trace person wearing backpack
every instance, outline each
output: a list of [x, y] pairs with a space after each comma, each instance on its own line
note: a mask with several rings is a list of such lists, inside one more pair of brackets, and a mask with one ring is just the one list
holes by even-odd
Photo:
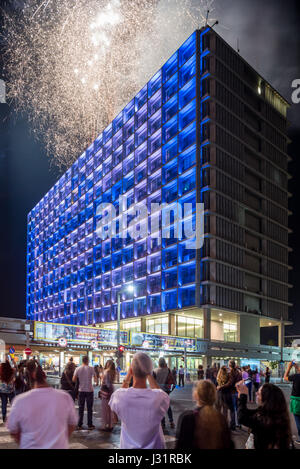
[[[159, 360], [159, 367], [153, 371], [153, 375], [157, 383], [161, 389], [169, 395], [173, 391], [176, 386], [176, 382], [175, 381], [172, 373], [168, 367], [165, 360], [162, 356]], [[173, 420], [173, 415], [171, 405], [170, 405], [167, 412], [168, 414], [170, 426], [172, 428], [176, 428]], [[165, 429], [165, 416], [162, 420], [162, 428]]]

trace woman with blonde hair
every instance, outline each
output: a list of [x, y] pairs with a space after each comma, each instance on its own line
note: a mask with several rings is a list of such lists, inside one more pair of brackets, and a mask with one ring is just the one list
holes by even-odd
[[112, 395], [114, 391], [114, 386], [113, 384], [115, 380], [116, 374], [115, 364], [112, 360], [108, 360], [106, 363], [103, 375], [102, 381], [101, 388], [99, 392], [99, 396], [102, 401], [102, 418], [104, 426], [103, 425], [102, 431], [112, 431], [113, 427], [112, 423], [113, 417], [112, 412], [109, 406], [109, 402]]
[[220, 369], [217, 376], [217, 386], [222, 388], [217, 390], [217, 394], [218, 408], [222, 413], [227, 420], [228, 408], [228, 401], [231, 396], [229, 395], [228, 397], [228, 392], [225, 387], [225, 390], [223, 390], [222, 386], [226, 384], [229, 380], [229, 373], [226, 366], [225, 365], [220, 368]]
[[193, 397], [197, 404], [197, 408], [193, 411], [184, 412], [180, 417], [178, 423], [177, 441], [176, 450], [205, 449], [233, 449], [234, 447], [225, 417], [215, 408], [217, 397], [216, 386], [211, 381], [203, 380], [197, 383], [193, 393]]

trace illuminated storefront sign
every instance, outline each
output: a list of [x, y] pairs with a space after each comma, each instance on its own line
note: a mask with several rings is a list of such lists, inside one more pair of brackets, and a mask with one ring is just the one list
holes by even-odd
[[[102, 329], [91, 327], [77, 326], [57, 324], [41, 322], [34, 322], [34, 340], [52, 343], [58, 343], [59, 339], [65, 338], [68, 343], [74, 343], [90, 345], [96, 343], [100, 346], [110, 345], [115, 347], [117, 344], [117, 331]], [[129, 341], [128, 332], [126, 331], [121, 331], [120, 337], [120, 341], [123, 345], [127, 345]]]
[[[111, 346], [115, 347], [117, 344], [117, 331], [113, 330], [101, 329], [90, 327], [67, 325], [39, 322], [35, 322], [34, 327], [34, 340], [43, 342], [54, 343], [63, 346], [74, 344], [87, 345], [93, 349], [96, 349], [102, 346]], [[120, 343], [125, 346], [129, 347], [154, 350], [152, 349], [158, 349], [168, 351], [184, 351], [185, 347], [187, 352], [197, 352], [203, 354], [207, 353], [207, 342], [197, 339], [162, 335], [143, 333], [130, 333], [126, 331], [120, 331]]]
[[168, 351], [184, 351], [185, 347], [187, 352], [192, 352], [207, 353], [207, 342], [197, 339], [192, 339], [180, 337], [159, 335], [154, 334], [140, 333], [131, 333], [131, 338], [130, 343], [132, 347], [140, 347], [146, 349], [160, 349]]

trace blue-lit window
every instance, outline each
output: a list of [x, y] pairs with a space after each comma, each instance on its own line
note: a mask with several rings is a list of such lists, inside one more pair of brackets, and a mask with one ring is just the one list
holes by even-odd
[[192, 166], [196, 164], [196, 146], [192, 146], [194, 147], [189, 148], [185, 151], [179, 155], [179, 169], [178, 173], [181, 174], [191, 167]]
[[146, 142], [141, 145], [140, 145], [135, 152], [135, 164], [138, 165], [142, 162], [147, 158], [147, 142]]
[[102, 259], [102, 273], [105, 273], [111, 270], [111, 258], [110, 257]]
[[[112, 269], [115, 269], [121, 266], [122, 264], [122, 251], [118, 251], [112, 255]], [[130, 259], [129, 263], [131, 261]]]
[[196, 187], [196, 168], [193, 168], [179, 177], [179, 196], [182, 196]]
[[157, 91], [158, 91], [162, 84], [162, 74], [161, 70], [149, 81], [148, 88], [148, 95], [150, 99]]
[[163, 127], [163, 144], [167, 143], [173, 137], [177, 134], [178, 130], [178, 117], [176, 116], [169, 120]]
[[162, 104], [162, 93], [160, 89], [148, 102], [148, 116], [150, 117], [160, 109]]
[[118, 165], [122, 161], [123, 157], [123, 146], [120, 146], [117, 150], [113, 152], [113, 165], [114, 167]]
[[175, 178], [178, 174], [178, 163], [177, 158], [175, 158], [163, 167], [163, 184], [166, 184]]
[[157, 253], [147, 258], [147, 270], [148, 274], [154, 273], [160, 271], [161, 269], [161, 253]]
[[125, 177], [124, 176], [123, 183], [123, 193], [125, 193], [131, 189], [134, 185], [134, 172], [130, 173]]
[[195, 278], [196, 266], [195, 261], [191, 263], [179, 266], [178, 271], [178, 280], [179, 286], [187, 285], [188, 284], [193, 283], [195, 282]]
[[148, 314], [159, 312], [161, 311], [161, 295], [159, 294], [155, 295], [148, 296], [148, 305], [147, 310]]
[[183, 131], [179, 134], [179, 152], [183, 151], [191, 145], [196, 143], [196, 123], [193, 123]]
[[176, 156], [177, 156], [178, 148], [178, 137], [176, 137], [173, 139], [165, 145], [163, 147], [162, 154], [162, 158], [163, 164], [165, 164]]
[[176, 51], [176, 52], [166, 63], [163, 67], [162, 69], [163, 79], [163, 83], [165, 83], [167, 81], [174, 75], [178, 68], [178, 51]]
[[123, 124], [123, 114], [122, 112], [114, 119], [113, 124], [113, 131], [114, 135], [116, 133], [122, 128]]
[[180, 90], [179, 95], [179, 108], [181, 109], [185, 107], [190, 101], [196, 97], [196, 78], [194, 78], [189, 82]]
[[125, 157], [126, 157], [131, 153], [134, 151], [135, 145], [134, 139], [134, 135], [131, 137], [125, 142], [124, 147]]
[[166, 103], [178, 90], [178, 73], [176, 73], [163, 87], [163, 103]]
[[144, 124], [140, 129], [136, 131], [136, 147], [140, 146], [147, 138], [147, 124]]
[[161, 150], [159, 150], [159, 151], [153, 154], [148, 160], [148, 173], [149, 175], [153, 174], [156, 170], [157, 169], [161, 167], [162, 161], [161, 154]]
[[123, 139], [123, 135], [122, 128], [113, 138], [113, 150], [116, 150], [122, 143]]
[[122, 166], [121, 164], [115, 168], [112, 173], [112, 183], [114, 184], [121, 180], [122, 178]]
[[136, 129], [140, 127], [145, 121], [146, 123], [147, 117], [147, 104], [145, 104], [142, 109], [140, 109], [136, 114], [136, 118], [135, 116], [136, 122]]
[[147, 272], [147, 260], [145, 259], [141, 259], [143, 260], [139, 260], [134, 263], [134, 272], [135, 278], [140, 278], [146, 276]]
[[188, 125], [196, 119], [196, 100], [194, 100], [179, 112], [179, 128], [180, 132], [182, 130]]
[[112, 273], [112, 286], [122, 285], [122, 270], [120, 269], [116, 270], [113, 270]]
[[196, 53], [196, 33], [192, 33], [194, 34], [180, 47], [179, 52], [179, 66], [181, 67], [190, 57]]
[[122, 270], [123, 282], [126, 283], [132, 281], [134, 277], [133, 264], [123, 267]]
[[167, 122], [167, 121], [177, 113], [178, 109], [178, 96], [177, 94], [167, 102], [163, 107], [163, 123]]
[[178, 188], [177, 180], [165, 186], [162, 190], [162, 202], [165, 203], [170, 203], [177, 198]]
[[164, 292], [162, 294], [162, 311], [166, 311], [172, 309], [177, 309], [178, 305], [177, 304], [177, 291], [175, 288], [175, 290]]
[[125, 318], [133, 316], [134, 308], [133, 310], [134, 306], [133, 301], [122, 302], [122, 317]]
[[147, 284], [147, 288], [148, 294], [150, 294], [157, 293], [161, 291], [161, 275], [160, 273], [158, 274], [148, 276]]
[[137, 315], [142, 315], [146, 314], [147, 310], [147, 302], [146, 297], [144, 298], [140, 298], [135, 300], [134, 303], [134, 314]]
[[104, 143], [107, 143], [112, 137], [112, 124], [111, 124], [104, 130], [103, 135], [103, 139]]
[[194, 191], [177, 200], [181, 204], [182, 210], [182, 214], [185, 218], [195, 212], [196, 208], [196, 192]]
[[133, 100], [124, 108], [123, 115], [123, 122], [125, 123], [133, 116], [135, 111], [134, 100]]
[[163, 250], [162, 255], [162, 268], [165, 269], [165, 268], [172, 267], [177, 264], [178, 259], [177, 246], [176, 246]]
[[148, 133], [149, 137], [151, 135], [158, 130], [161, 126], [161, 112], [160, 110], [152, 116], [149, 120], [148, 125]]
[[147, 84], [137, 95], [135, 99], [135, 108], [137, 112], [147, 101]]
[[151, 154], [160, 148], [162, 140], [161, 130], [159, 130], [148, 139], [148, 152], [149, 156]]
[[194, 55], [180, 70], [179, 77], [179, 85], [181, 89], [196, 73], [196, 55]]
[[102, 276], [102, 289], [106, 289], [111, 288], [112, 284], [111, 286], [111, 274], [109, 273]]
[[133, 261], [134, 255], [133, 247], [129, 247], [129, 248], [123, 250], [123, 264], [125, 264], [129, 263]]
[[134, 154], [130, 155], [129, 155], [123, 163], [123, 174], [124, 176], [128, 174], [129, 172], [133, 170], [135, 163], [134, 158]]
[[182, 308], [195, 305], [195, 286], [191, 286], [193, 287], [187, 287], [179, 288], [178, 292], [179, 294], [179, 307]]
[[149, 194], [151, 194], [161, 187], [162, 181], [161, 170], [159, 170], [150, 177], [149, 176], [148, 185], [148, 190]]
[[135, 244], [135, 259], [138, 259], [145, 256], [147, 253], [147, 239], [145, 239]]
[[141, 164], [141, 165], [136, 168], [135, 173], [135, 184], [139, 184], [141, 181], [147, 177], [147, 162], [145, 162]]

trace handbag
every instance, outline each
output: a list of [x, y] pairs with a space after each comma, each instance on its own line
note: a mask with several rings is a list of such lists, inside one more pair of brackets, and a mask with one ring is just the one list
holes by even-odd
[[253, 433], [250, 433], [247, 441], [245, 445], [245, 449], [255, 449], [254, 442], [254, 437]]

